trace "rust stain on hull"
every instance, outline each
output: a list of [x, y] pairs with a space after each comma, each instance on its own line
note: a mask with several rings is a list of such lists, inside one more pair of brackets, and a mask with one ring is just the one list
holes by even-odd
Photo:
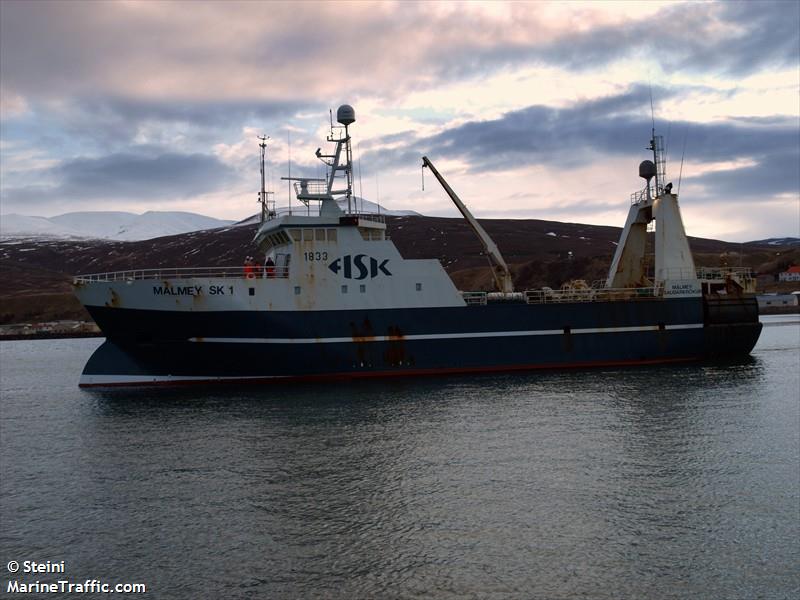
[[407, 355], [406, 341], [405, 337], [399, 326], [389, 326], [387, 333], [387, 337], [389, 341], [383, 355], [384, 363], [391, 366], [401, 366], [413, 364], [413, 360]]
[[[361, 324], [350, 322], [351, 336], [355, 349], [355, 363], [359, 366], [371, 366], [381, 364], [394, 367], [405, 366], [410, 366], [415, 364], [414, 358], [408, 353], [406, 336], [398, 325], [392, 325], [388, 327], [384, 336], [377, 336], [371, 323], [367, 317]], [[374, 342], [386, 342], [382, 354], [378, 355], [378, 350]]]
[[362, 366], [369, 364], [369, 346], [371, 342], [375, 341], [375, 334], [371, 323], [369, 319], [365, 318], [363, 322], [360, 326], [354, 322], [350, 322], [352, 341], [353, 339], [356, 356], [356, 363]]
[[106, 307], [117, 308], [122, 308], [122, 303], [120, 298], [116, 291], [112, 288], [110, 288], [110, 300], [104, 303]]

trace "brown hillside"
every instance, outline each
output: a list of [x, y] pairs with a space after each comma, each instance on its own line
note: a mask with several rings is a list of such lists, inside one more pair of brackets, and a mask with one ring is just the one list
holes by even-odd
[[[79, 274], [161, 267], [232, 266], [241, 264], [245, 255], [255, 253], [252, 241], [257, 226], [251, 225], [190, 233], [137, 242], [117, 242], [98, 240], [7, 240], [0, 242], [0, 278], [2, 282], [0, 323], [88, 317], [71, 293], [71, 277]], [[620, 232], [620, 228], [535, 220], [498, 219], [480, 221], [497, 243], [511, 267], [518, 289], [549, 286], [554, 288], [571, 279], [595, 280], [605, 278]], [[389, 235], [405, 258], [438, 258], [458, 287], [467, 290], [492, 290], [492, 278], [479, 243], [465, 221], [458, 219], [415, 216], [387, 217]], [[689, 238], [698, 266], [743, 265], [769, 275], [764, 280], [769, 283], [773, 275], [791, 264], [800, 264], [800, 249], [796, 245], [777, 246], [764, 242], [742, 244], [697, 238]]]

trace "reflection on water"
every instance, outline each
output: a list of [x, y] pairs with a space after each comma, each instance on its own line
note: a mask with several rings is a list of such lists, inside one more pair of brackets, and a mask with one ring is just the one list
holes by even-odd
[[734, 363], [313, 385], [84, 391], [75, 388], [78, 373], [97, 340], [71, 340], [0, 344], [2, 399], [1, 427], [2, 556], [65, 560], [74, 577], [146, 582], [154, 598], [373, 597], [718, 597], [788, 597], [798, 589], [799, 421], [797, 396], [800, 325], [767, 325], [752, 358]]

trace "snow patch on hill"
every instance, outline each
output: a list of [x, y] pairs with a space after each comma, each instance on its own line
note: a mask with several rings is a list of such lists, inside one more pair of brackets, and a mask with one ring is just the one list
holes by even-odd
[[[369, 213], [378, 213], [390, 216], [422, 216], [421, 213], [411, 210], [397, 210], [389, 209], [379, 204], [360, 197], [354, 197], [354, 203], [352, 207], [354, 212]], [[346, 199], [341, 199], [336, 201], [342, 210], [347, 210], [347, 203]]]
[[[44, 217], [9, 214], [0, 216], [0, 238], [5, 240], [25, 238], [42, 239], [103, 239], [119, 241], [138, 241], [216, 228], [254, 224], [260, 220], [258, 214], [238, 222], [217, 219], [194, 213], [182, 212], [165, 212], [151, 211], [141, 214], [117, 211], [88, 211], [68, 213], [48, 218]], [[355, 197], [351, 207], [353, 212], [378, 213], [390, 216], [420, 215], [416, 212], [408, 210], [392, 210], [360, 197]], [[291, 207], [291, 213], [301, 215], [307, 214], [308, 208], [298, 202]], [[286, 206], [277, 209], [278, 216], [290, 214], [290, 208]], [[342, 210], [347, 211], [347, 201], [341, 198], [338, 203]], [[312, 204], [310, 214], [318, 215], [318, 206]]]
[[757, 245], [783, 246], [800, 246], [800, 238], [792, 237], [784, 237], [780, 238], [770, 238], [762, 240], [758, 240], [745, 243], [749, 244]]
[[229, 226], [233, 221], [221, 220], [193, 213], [183, 212], [162, 212], [150, 211], [140, 215], [134, 213], [105, 211], [68, 213], [50, 218], [10, 214], [0, 216], [0, 237], [6, 239], [11, 238], [30, 237], [80, 239], [105, 239], [123, 241], [137, 241], [207, 229]]
[[[423, 216], [422, 214], [411, 210], [398, 210], [388, 209], [383, 206], [360, 197], [354, 197], [351, 203], [351, 208], [352, 212], [360, 213], [381, 214], [388, 216]], [[286, 206], [278, 207], [276, 213], [278, 217], [291, 214], [300, 215], [305, 215], [309, 214], [313, 216], [318, 216], [318, 205], [312, 203], [310, 209], [298, 201], [298, 203], [292, 206], [290, 212], [290, 207]], [[260, 214], [259, 213], [235, 223], [235, 226], [249, 225], [258, 223], [260, 219]], [[347, 210], [347, 203], [346, 199], [340, 199], [336, 202], [345, 213]]]
[[62, 237], [67, 238], [80, 237], [79, 232], [70, 228], [65, 225], [60, 225], [44, 217], [29, 216], [14, 214], [8, 214], [0, 216], [0, 237], [4, 238], [25, 237]]

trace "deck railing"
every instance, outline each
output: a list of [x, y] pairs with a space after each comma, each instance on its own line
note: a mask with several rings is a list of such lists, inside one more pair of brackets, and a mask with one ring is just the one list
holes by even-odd
[[748, 267], [733, 267], [723, 266], [721, 267], [699, 267], [695, 269], [689, 269], [673, 268], [661, 269], [657, 274], [651, 273], [647, 274], [651, 279], [655, 278], [660, 279], [692, 279], [696, 278], [702, 280], [723, 280], [731, 276], [741, 279], [749, 279], [753, 278], [752, 269]]
[[592, 302], [636, 300], [649, 300], [662, 298], [662, 286], [653, 287], [629, 288], [564, 288], [557, 290], [548, 288], [533, 290], [527, 290], [520, 293], [506, 294], [475, 291], [467, 292], [463, 291], [459, 293], [467, 305], [477, 306], [501, 301], [512, 302], [523, 302], [530, 304]]
[[75, 283], [148, 280], [208, 278], [239, 279], [274, 278], [287, 278], [289, 273], [288, 267], [266, 267], [262, 266], [254, 267], [236, 266], [238, 267], [203, 267], [181, 268], [163, 268], [143, 269], [79, 275], [74, 277]]
[[372, 221], [372, 222], [385, 223], [386, 219], [384, 214], [372, 213], [353, 213], [351, 216], [357, 217], [359, 220]]
[[579, 302], [590, 302], [657, 299], [661, 297], [661, 289], [659, 285], [652, 287], [630, 288], [607, 288], [563, 289], [559, 290], [547, 289], [531, 290], [525, 291], [525, 299], [528, 304]]
[[467, 305], [485, 305], [487, 302], [487, 292], [460, 292], [463, 299]]
[[300, 199], [311, 197], [321, 200], [324, 197], [328, 196], [327, 181], [323, 180], [309, 179], [302, 179], [299, 181], [295, 181], [293, 184], [295, 190], [296, 196]]
[[638, 191], [631, 194], [631, 204], [638, 204], [642, 201], [647, 198], [647, 190], [643, 189]]
[[724, 279], [731, 275], [741, 279], [753, 279], [753, 273], [751, 267], [701, 267], [696, 270], [698, 279], [706, 280], [711, 279]]

